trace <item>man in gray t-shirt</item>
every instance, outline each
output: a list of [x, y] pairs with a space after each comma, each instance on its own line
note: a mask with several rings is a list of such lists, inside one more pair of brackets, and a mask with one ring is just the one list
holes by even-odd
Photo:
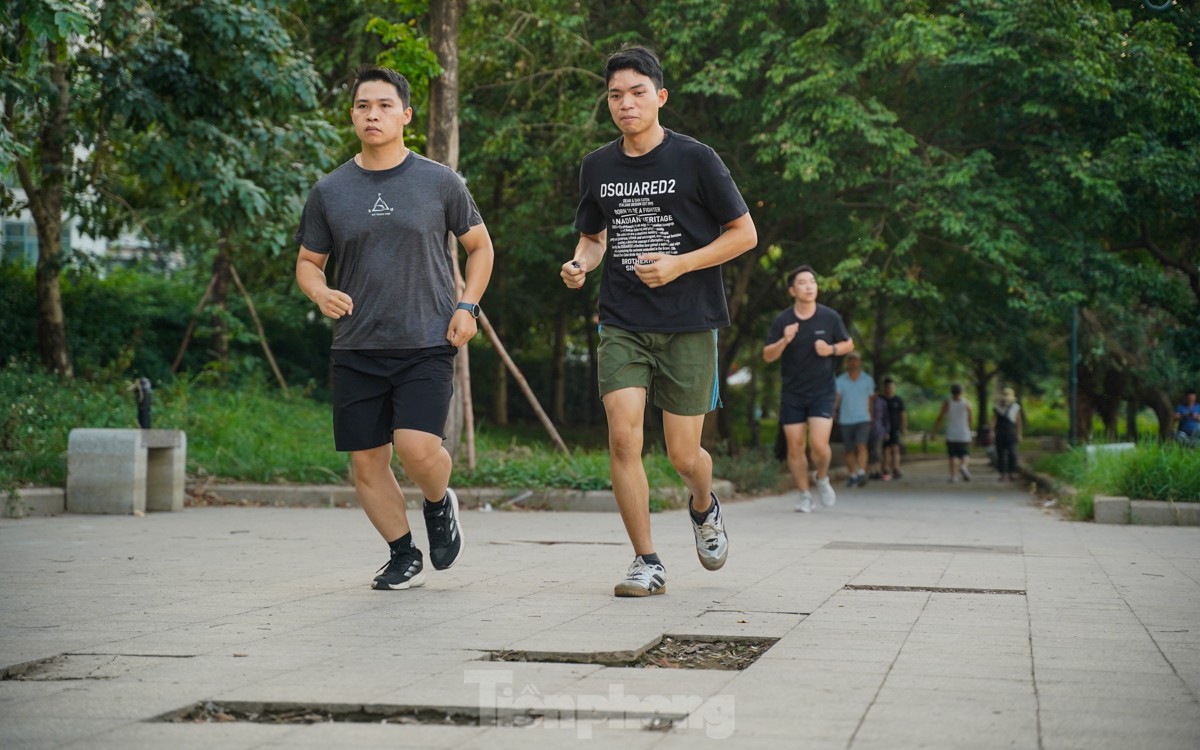
[[[490, 236], [462, 179], [449, 168], [411, 152], [404, 144], [404, 127], [412, 120], [408, 82], [400, 74], [382, 67], [359, 68], [352, 90], [351, 118], [362, 147], [358, 155], [320, 180], [310, 192], [295, 239], [300, 246], [296, 268], [297, 283], [323, 314], [335, 320], [332, 358], [335, 448], [350, 452], [358, 499], [376, 529], [388, 543], [392, 554], [372, 585], [377, 589], [407, 589], [424, 583], [423, 555], [414, 545], [405, 509], [405, 500], [391, 467], [393, 447], [407, 474], [424, 493], [430, 559], [436, 569], [449, 568], [464, 550], [456, 495], [448, 486], [452, 460], [441, 443], [452, 391], [453, 361], [458, 349], [476, 335], [480, 300], [490, 279], [494, 253]], [[466, 249], [465, 286], [460, 296], [454, 284], [452, 233]], [[331, 288], [323, 272], [331, 254], [337, 258], [337, 279]]]

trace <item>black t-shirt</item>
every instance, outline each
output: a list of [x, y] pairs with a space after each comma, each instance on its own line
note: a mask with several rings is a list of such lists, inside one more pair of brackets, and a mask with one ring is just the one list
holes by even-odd
[[782, 311], [771, 324], [766, 341], [769, 345], [783, 338], [784, 328], [793, 323], [800, 323], [796, 335], [785, 348], [781, 356], [782, 370], [782, 400], [788, 404], [802, 405], [824, 397], [833, 397], [836, 393], [835, 377], [836, 357], [821, 357], [815, 350], [815, 342], [820, 339], [832, 345], [851, 338], [839, 314], [830, 308], [818, 303], [812, 316], [806, 320], [797, 317], [793, 306]]
[[902, 429], [903, 422], [902, 415], [905, 411], [905, 406], [901, 397], [897, 395], [889, 397], [885, 397], [888, 411], [890, 427], [891, 431], [898, 432]]
[[730, 325], [720, 266], [690, 272], [661, 287], [651, 289], [638, 278], [633, 268], [637, 255], [653, 252], [678, 255], [707, 246], [720, 236], [723, 226], [749, 211], [729, 172], [715, 151], [695, 139], [666, 130], [663, 142], [644, 156], [632, 157], [623, 154], [621, 137], [584, 157], [580, 172], [580, 196], [575, 225], [581, 233], [596, 234], [607, 229], [606, 259], [602, 273], [599, 306], [599, 322], [638, 332], [678, 332], [708, 330]]

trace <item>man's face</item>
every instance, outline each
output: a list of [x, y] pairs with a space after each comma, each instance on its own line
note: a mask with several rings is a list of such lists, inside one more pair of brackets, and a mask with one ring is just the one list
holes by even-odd
[[404, 127], [411, 121], [412, 111], [410, 107], [405, 107], [395, 86], [387, 81], [366, 81], [359, 85], [351, 110], [352, 120], [356, 134], [365, 147], [383, 147], [403, 139]]
[[1186, 404], [1190, 406], [1195, 405], [1197, 399], [1197, 395], [1195, 392], [1191, 392], [1186, 395]]
[[791, 293], [798, 301], [805, 302], [812, 302], [817, 298], [818, 290], [817, 282], [813, 274], [807, 271], [799, 274], [795, 277], [791, 287]]
[[894, 396], [896, 392], [896, 387], [895, 383], [886, 383], [884, 392], [886, 396], [890, 398]]
[[857, 374], [861, 369], [861, 359], [858, 357], [850, 357], [847, 362], [847, 369], [852, 374]]
[[659, 109], [665, 104], [667, 97], [667, 89], [656, 89], [654, 82], [647, 76], [630, 69], [616, 71], [608, 82], [608, 106], [614, 122], [625, 136], [637, 136], [657, 126]]

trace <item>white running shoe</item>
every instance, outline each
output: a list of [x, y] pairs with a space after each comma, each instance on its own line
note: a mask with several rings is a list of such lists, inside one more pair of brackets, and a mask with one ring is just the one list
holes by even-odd
[[964, 465], [960, 467], [960, 473], [964, 481], [971, 481], [972, 477], [967, 467]]
[[723, 523], [723, 517], [718, 499], [712, 494], [712, 505], [708, 511], [703, 522], [698, 524], [691, 518], [692, 498], [688, 498], [689, 517], [693, 528], [698, 558], [704, 567], [709, 570], [719, 570], [725, 563], [728, 551], [728, 539]]
[[798, 499], [794, 507], [795, 512], [808, 513], [812, 512], [812, 495], [810, 491], [806, 490], [797, 490], [795, 493]]
[[822, 506], [827, 507], [832, 507], [836, 501], [836, 494], [833, 488], [829, 477], [827, 475], [825, 478], [816, 480], [815, 485], [816, 493]]
[[614, 594], [618, 597], [641, 597], [666, 593], [665, 578], [665, 569], [661, 564], [648, 563], [643, 560], [642, 556], [637, 556], [631, 565], [624, 580], [615, 587]]

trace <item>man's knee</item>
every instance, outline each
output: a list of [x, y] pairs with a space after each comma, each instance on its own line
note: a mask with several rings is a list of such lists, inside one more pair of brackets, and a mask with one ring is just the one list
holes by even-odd
[[443, 452], [442, 443], [438, 436], [430, 434], [421, 433], [416, 435], [407, 435], [399, 436], [396, 441], [396, 453], [405, 467], [422, 467], [433, 463], [440, 459]]
[[615, 429], [610, 426], [609, 444], [611, 459], [621, 461], [641, 460], [641, 455], [643, 444], [643, 438], [640, 430], [621, 428]]
[[700, 450], [676, 451], [668, 450], [668, 457], [672, 465], [676, 472], [683, 476], [688, 476], [702, 469], [702, 454]]

